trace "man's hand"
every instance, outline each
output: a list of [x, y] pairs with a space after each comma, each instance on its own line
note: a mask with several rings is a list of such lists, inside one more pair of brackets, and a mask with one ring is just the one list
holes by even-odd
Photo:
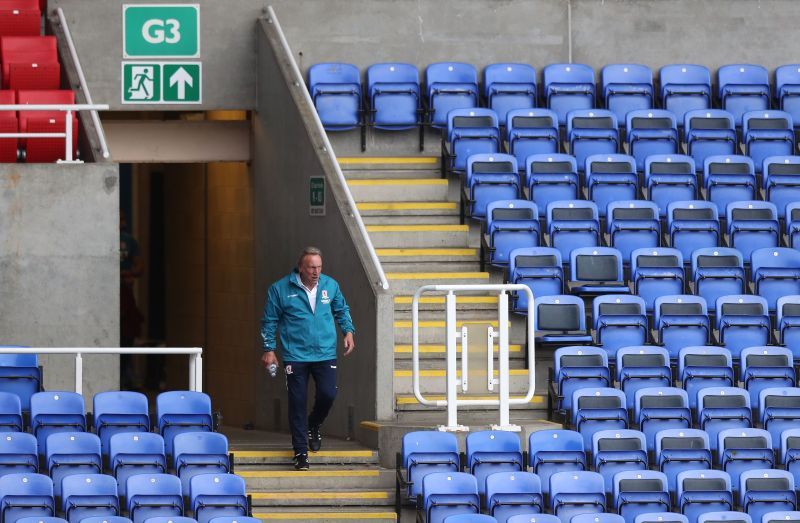
[[272, 364], [280, 365], [274, 351], [265, 351], [262, 356], [261, 360], [265, 368], [267, 368]]
[[344, 355], [345, 357], [350, 355], [353, 351], [355, 349], [355, 345], [352, 332], [348, 332], [344, 337], [344, 346], [345, 350]]

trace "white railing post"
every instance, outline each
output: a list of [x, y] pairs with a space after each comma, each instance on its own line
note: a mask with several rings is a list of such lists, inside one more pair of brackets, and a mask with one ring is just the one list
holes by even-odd
[[65, 160], [68, 164], [73, 161], [72, 139], [72, 121], [73, 115], [71, 110], [67, 110], [65, 119], [66, 123], [65, 136]]
[[461, 342], [461, 392], [468, 392], [468, 376], [469, 372], [468, 361], [469, 361], [468, 354], [468, 327], [463, 324], [460, 332]]
[[192, 390], [199, 392], [203, 392], [203, 378], [202, 357], [202, 353], [195, 354], [195, 386]]
[[198, 355], [194, 354], [189, 357], [189, 363], [188, 361], [189, 369], [189, 389], [193, 391], [196, 390], [196, 366], [195, 361]]
[[456, 356], [457, 358], [457, 342], [458, 334], [456, 319], [456, 296], [452, 290], [446, 296], [446, 313], [445, 326], [447, 367], [446, 374], [447, 430], [453, 431], [460, 430], [457, 420], [457, 409], [458, 403], [457, 399], [458, 385]]
[[[510, 398], [510, 377], [509, 354], [509, 294], [504, 290], [498, 295], [499, 348], [499, 410], [500, 418], [498, 426], [492, 427], [496, 430], [503, 430], [520, 431], [520, 426], [510, 424], [509, 402]], [[535, 368], [531, 368], [528, 372], [535, 372]]]
[[82, 379], [83, 381], [82, 356], [79, 352], [75, 354], [75, 392], [82, 395]]

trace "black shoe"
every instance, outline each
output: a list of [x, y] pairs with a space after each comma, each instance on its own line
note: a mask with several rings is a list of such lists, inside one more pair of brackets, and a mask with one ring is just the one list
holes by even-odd
[[322, 439], [319, 430], [319, 426], [314, 427], [310, 427], [308, 434], [308, 442], [309, 448], [312, 452], [316, 452], [320, 450], [321, 446]]
[[310, 468], [308, 460], [307, 454], [303, 453], [299, 453], [294, 455], [294, 466], [295, 470], [300, 471], [306, 471]]

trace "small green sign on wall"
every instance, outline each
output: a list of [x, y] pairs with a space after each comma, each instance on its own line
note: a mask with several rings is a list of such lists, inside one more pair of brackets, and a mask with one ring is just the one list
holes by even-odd
[[310, 187], [309, 214], [312, 216], [325, 216], [325, 178], [322, 176], [312, 176], [310, 179]]
[[123, 4], [123, 58], [195, 58], [200, 56], [199, 4]]

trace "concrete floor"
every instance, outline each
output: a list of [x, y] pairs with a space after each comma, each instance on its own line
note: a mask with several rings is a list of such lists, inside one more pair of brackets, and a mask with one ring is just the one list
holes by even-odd
[[[258, 430], [246, 430], [235, 427], [224, 426], [219, 430], [228, 438], [230, 450], [291, 450], [291, 437], [289, 433], [273, 432]], [[365, 449], [362, 445], [355, 441], [349, 441], [328, 436], [323, 433], [325, 450], [352, 450]]]

